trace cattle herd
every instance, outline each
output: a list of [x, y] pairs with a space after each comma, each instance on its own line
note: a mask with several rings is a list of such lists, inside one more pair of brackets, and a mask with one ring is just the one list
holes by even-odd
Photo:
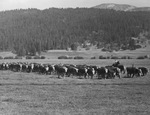
[[117, 61], [111, 65], [106, 66], [102, 67], [93, 65], [82, 65], [64, 64], [46, 64], [34, 63], [20, 62], [2, 63], [0, 65], [0, 70], [10, 70], [16, 72], [25, 72], [29, 73], [31, 72], [41, 74], [49, 75], [53, 74], [58, 76], [58, 78], [66, 77], [70, 77], [70, 76], [74, 77], [75, 76], [78, 78], [85, 78], [85, 79], [89, 78], [94, 79], [92, 78], [105, 79], [112, 79], [116, 77], [120, 78], [121, 73], [122, 74], [125, 74], [125, 76], [133, 78], [135, 76], [144, 76], [148, 73], [148, 69], [145, 67], [136, 67], [132, 66], [130, 67], [126, 67], [123, 65], [118, 61]]

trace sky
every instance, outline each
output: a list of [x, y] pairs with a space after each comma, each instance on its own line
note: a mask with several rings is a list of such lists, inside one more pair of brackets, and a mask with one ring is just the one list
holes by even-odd
[[44, 9], [53, 7], [60, 8], [68, 8], [85, 7], [91, 7], [102, 4], [103, 3], [110, 3], [123, 4], [127, 4], [136, 6], [141, 7], [145, 6], [150, 7], [150, 0], [0, 0], [0, 11], [11, 10], [16, 9], [20, 9], [35, 8], [43, 10]]

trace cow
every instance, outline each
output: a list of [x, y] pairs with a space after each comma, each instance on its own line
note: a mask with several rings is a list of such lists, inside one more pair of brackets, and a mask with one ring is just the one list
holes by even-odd
[[138, 67], [138, 69], [140, 69], [142, 73], [141, 77], [142, 76], [144, 76], [149, 72], [147, 68], [145, 67]]
[[95, 72], [95, 74], [97, 74], [97, 70], [99, 67], [95, 65], [90, 65], [91, 68], [94, 68]]
[[141, 72], [142, 73], [141, 69], [139, 69], [135, 67], [126, 67], [127, 75], [127, 76], [132, 78], [136, 75], [137, 76], [141, 76]]
[[32, 72], [34, 68], [34, 63], [29, 63], [31, 64], [26, 64], [26, 68], [28, 73]]
[[100, 67], [97, 69], [97, 73], [98, 79], [106, 79], [106, 77], [108, 73], [108, 69], [104, 67]]
[[1, 67], [0, 66], [1, 70], [8, 70], [9, 68], [9, 63], [3, 63], [0, 65]]
[[58, 78], [63, 77], [64, 77], [67, 72], [68, 68], [62, 65], [55, 65], [54, 68], [55, 66], [55, 70], [58, 76]]
[[40, 73], [38, 72], [40, 71], [39, 68], [40, 64], [38, 63], [34, 63], [34, 66], [32, 72]]
[[77, 67], [78, 71], [77, 75], [78, 75], [80, 79], [82, 75], [83, 77], [84, 75], [85, 80], [88, 74], [87, 73], [88, 69], [85, 67]]
[[22, 66], [22, 70], [20, 71], [24, 72], [27, 72], [28, 64], [27, 63], [23, 63]]
[[51, 75], [52, 73], [53, 71], [54, 73], [55, 69], [54, 65], [52, 65], [48, 64], [48, 68], [46, 69], [48, 69], [47, 74]]
[[16, 62], [18, 63], [11, 63], [9, 64], [9, 68], [11, 71], [18, 72], [22, 71], [22, 65], [24, 65], [20, 62]]
[[72, 76], [70, 75], [76, 76], [78, 72], [78, 69], [74, 67], [67, 67], [68, 69], [66, 74], [68, 78], [69, 77]]
[[38, 67], [38, 70], [39, 74], [47, 74], [48, 68], [48, 66], [44, 64], [40, 64]]
[[93, 77], [96, 73], [95, 69], [91, 66], [90, 65], [87, 69], [87, 74], [89, 78], [90, 75], [91, 79], [93, 79]]

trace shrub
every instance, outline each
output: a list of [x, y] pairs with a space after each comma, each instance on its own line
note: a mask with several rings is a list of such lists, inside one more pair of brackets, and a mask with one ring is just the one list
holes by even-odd
[[84, 50], [90, 50], [90, 48], [88, 47]]
[[34, 59], [41, 59], [41, 57], [39, 56], [34, 56]]
[[73, 57], [67, 57], [67, 59], [73, 59]]
[[142, 48], [142, 46], [140, 45], [135, 45], [134, 47], [137, 49]]
[[116, 56], [112, 56], [111, 59], [118, 59], [120, 58]]
[[99, 59], [107, 59], [107, 58], [101, 55], [100, 57], [99, 55]]
[[73, 59], [73, 57], [65, 56], [59, 56], [58, 59]]
[[32, 57], [30, 56], [26, 56], [26, 59], [32, 59]]
[[145, 59], [145, 57], [144, 56], [141, 56], [137, 57], [137, 59]]
[[45, 56], [41, 56], [41, 59], [46, 59], [46, 57]]
[[96, 57], [91, 57], [91, 59], [96, 59]]
[[123, 56], [123, 57], [120, 58], [122, 59], [128, 59], [128, 57], [127, 56]]
[[66, 56], [59, 56], [58, 59], [68, 59], [68, 57]]
[[7, 56], [9, 57], [4, 57], [4, 59], [15, 59], [11, 56]]
[[14, 60], [15, 59], [22, 59], [22, 57], [20, 56], [15, 56]]
[[128, 56], [126, 57], [129, 59], [134, 59], [132, 57]]
[[109, 50], [105, 49], [107, 48], [103, 48], [101, 51], [105, 52]]
[[75, 59], [84, 59], [84, 58], [80, 56], [76, 56], [76, 57], [73, 58]]
[[110, 57], [108, 56], [105, 58], [110, 59]]

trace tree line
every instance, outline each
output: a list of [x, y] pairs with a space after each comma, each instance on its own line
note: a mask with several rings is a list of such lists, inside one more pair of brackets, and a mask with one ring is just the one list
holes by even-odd
[[90, 8], [74, 8], [76, 9], [70, 8], [63, 9], [53, 8], [43, 10], [33, 9], [23, 9], [6, 11], [0, 12], [0, 51], [13, 51], [20, 55], [25, 55], [29, 54], [34, 56], [37, 51], [39, 54], [43, 51], [53, 49], [66, 49], [74, 44], [74, 43], [79, 44], [85, 43], [83, 42], [87, 40], [94, 44], [100, 45], [112, 44], [110, 45], [117, 44], [120, 48], [122, 45], [126, 46], [132, 42], [131, 37], [137, 37], [141, 32], [146, 31], [150, 33], [150, 12], [126, 12], [122, 11], [106, 10]]

